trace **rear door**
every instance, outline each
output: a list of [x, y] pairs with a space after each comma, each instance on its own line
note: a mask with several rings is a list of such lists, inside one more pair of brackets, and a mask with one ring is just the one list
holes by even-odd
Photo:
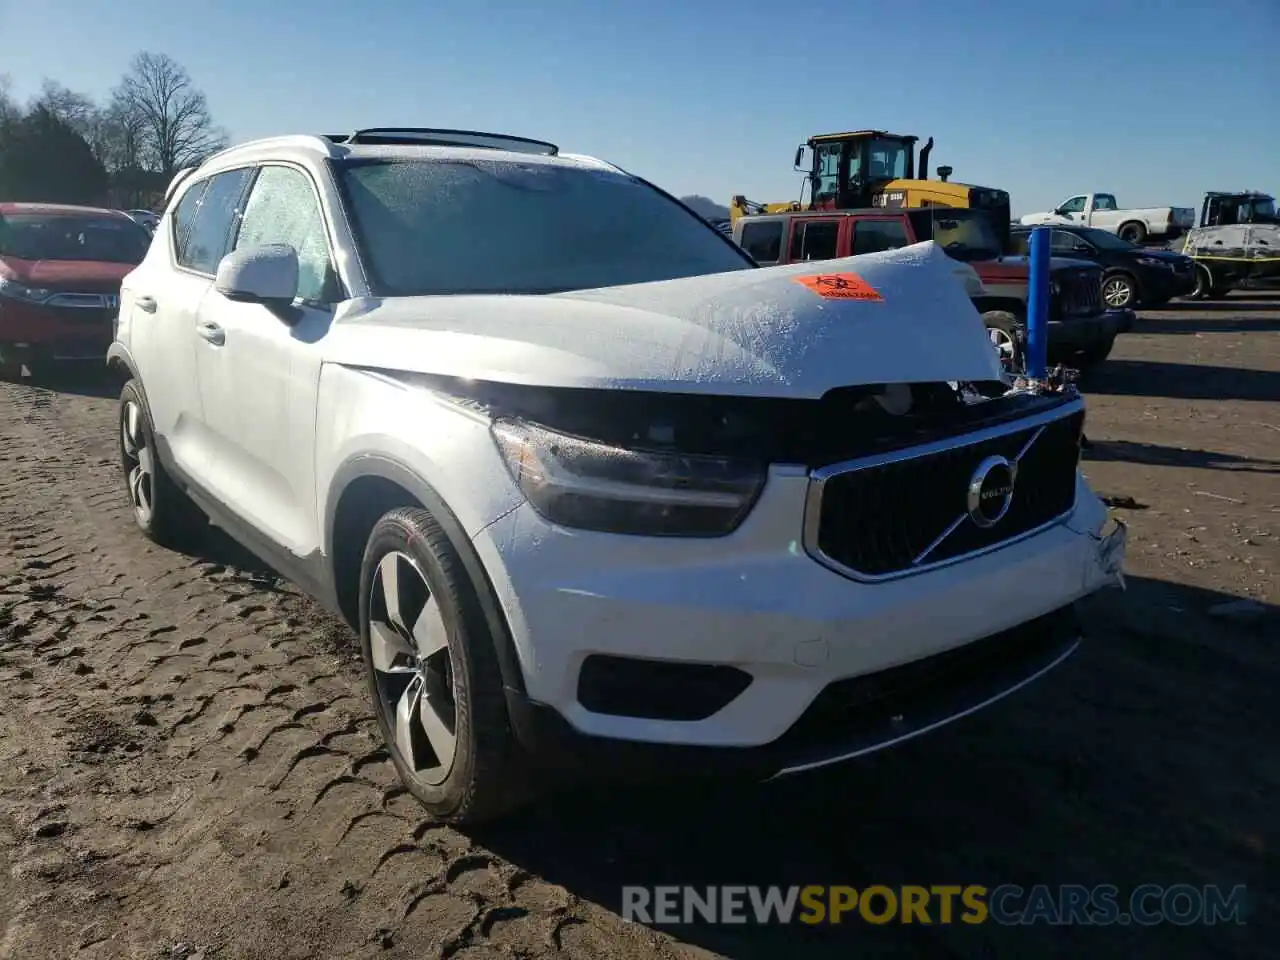
[[1275, 287], [1280, 279], [1280, 229], [1268, 224], [1252, 224], [1247, 228], [1245, 242], [1248, 259], [1246, 281], [1251, 287]]
[[205, 424], [196, 373], [197, 313], [225, 249], [230, 225], [249, 175], [244, 168], [220, 173], [191, 185], [169, 217], [163, 245], [154, 244], [145, 266], [129, 276], [128, 288], [122, 291], [122, 311], [129, 310], [129, 346], [139, 369], [158, 440], [178, 470], [203, 483], [212, 461], [213, 449]]
[[298, 253], [300, 282], [293, 305], [275, 310], [261, 304], [231, 301], [212, 288], [204, 296], [199, 312], [199, 326], [210, 335], [198, 343], [198, 370], [201, 398], [211, 442], [218, 450], [209, 491], [255, 530], [268, 536], [275, 546], [300, 558], [318, 549], [314, 473], [315, 414], [322, 340], [332, 322], [334, 305], [344, 298], [336, 273], [320, 194], [307, 171], [293, 165], [270, 163], [258, 170], [232, 235], [231, 250], [285, 243]]

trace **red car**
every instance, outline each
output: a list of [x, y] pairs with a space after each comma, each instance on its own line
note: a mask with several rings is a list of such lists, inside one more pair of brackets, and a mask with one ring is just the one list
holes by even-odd
[[143, 260], [152, 238], [148, 232], [123, 212], [89, 207], [30, 203], [0, 203], [0, 374], [12, 376], [25, 364], [31, 373], [61, 360], [102, 360], [112, 339], [122, 278]]

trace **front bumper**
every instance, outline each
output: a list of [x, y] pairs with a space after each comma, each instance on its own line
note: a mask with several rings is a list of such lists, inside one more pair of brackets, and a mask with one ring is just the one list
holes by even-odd
[[1106, 310], [1097, 316], [1052, 320], [1048, 324], [1048, 351], [1058, 354], [1082, 350], [1105, 344], [1120, 334], [1131, 330], [1135, 321], [1135, 312], [1130, 309]]
[[[623, 537], [558, 529], [547, 524], [526, 504], [479, 532], [474, 543], [506, 613], [525, 681], [525, 695], [510, 694], [511, 715], [520, 740], [539, 754], [587, 757], [609, 750], [638, 763], [638, 753], [661, 759], [671, 747], [701, 765], [708, 756], [767, 775], [829, 763], [879, 749], [969, 713], [1032, 680], [1068, 656], [1079, 638], [1069, 611], [1074, 601], [1116, 581], [1125, 546], [1099, 537], [1107, 510], [1078, 478], [1076, 508], [1062, 523], [991, 552], [931, 571], [875, 583], [852, 581], [819, 565], [798, 543], [808, 479], [801, 468], [775, 468], [757, 506], [742, 527], [729, 537], [703, 540]], [[579, 683], [585, 662], [592, 657], [729, 668], [747, 675], [748, 685], [711, 714], [693, 719], [656, 719], [586, 708]], [[895, 681], [894, 670], [922, 672], [945, 663], [959, 670], [932, 687], [914, 686], [915, 699], [881, 702], [896, 707], [887, 720], [880, 709], [848, 714], [840, 691], [855, 686]], [[988, 639], [993, 658], [980, 670], [963, 655], [969, 644]], [[825, 726], [820, 718], [834, 707], [838, 716]]]
[[103, 360], [113, 335], [113, 318], [107, 310], [55, 308], [34, 304], [27, 304], [5, 299], [0, 301], [0, 359], [10, 363], [47, 360]]

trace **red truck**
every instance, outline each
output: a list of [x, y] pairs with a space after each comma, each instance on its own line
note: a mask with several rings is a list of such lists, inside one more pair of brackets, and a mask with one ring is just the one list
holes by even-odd
[[[985, 290], [972, 298], [1005, 360], [1019, 354], [1025, 338], [1029, 265], [1027, 256], [1003, 256], [1004, 245], [987, 217], [980, 210], [934, 207], [915, 209], [868, 208], [863, 210], [795, 212], [742, 216], [733, 225], [733, 238], [761, 267], [874, 253], [932, 240], [952, 258], [972, 266]], [[1049, 360], [1083, 368], [1101, 363], [1110, 353], [1117, 335], [1131, 328], [1135, 317], [1131, 310], [1106, 310], [1101, 295], [1102, 268], [1088, 261], [1052, 257], [1048, 334]]]
[[68, 360], [104, 361], [106, 349], [112, 340], [122, 278], [143, 260], [150, 243], [150, 234], [123, 212], [89, 207], [27, 203], [0, 203], [0, 375], [14, 377], [24, 364], [33, 375], [50, 364]]

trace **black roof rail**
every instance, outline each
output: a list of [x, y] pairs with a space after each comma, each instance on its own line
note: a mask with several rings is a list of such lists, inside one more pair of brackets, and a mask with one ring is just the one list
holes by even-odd
[[377, 127], [357, 130], [349, 134], [325, 135], [325, 139], [340, 144], [453, 146], [503, 150], [552, 156], [558, 155], [559, 149], [557, 145], [545, 141], [510, 135], [477, 131], [429, 128], [401, 127]]

